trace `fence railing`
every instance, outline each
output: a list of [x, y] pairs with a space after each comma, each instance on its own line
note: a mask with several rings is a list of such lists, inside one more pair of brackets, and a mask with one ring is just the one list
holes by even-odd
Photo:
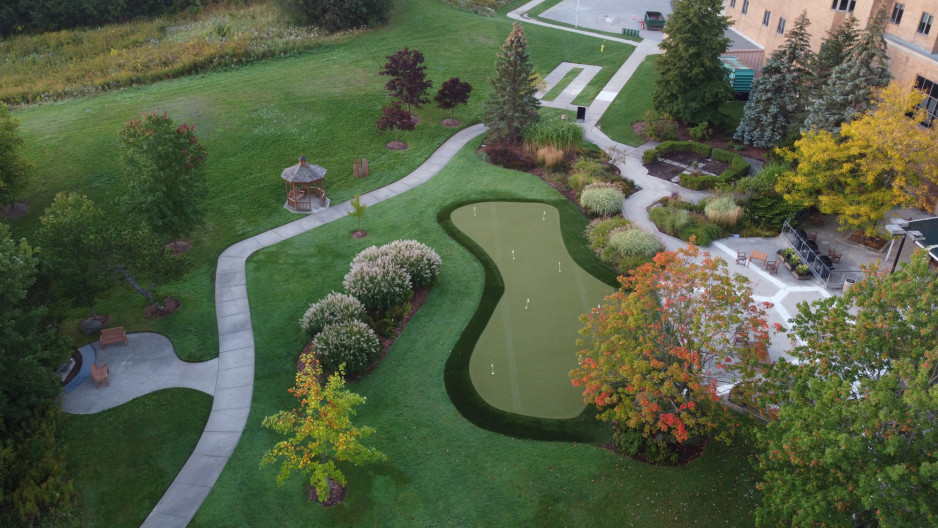
[[863, 278], [865, 274], [862, 270], [836, 270], [828, 255], [822, 255], [819, 251], [817, 242], [808, 238], [807, 233], [801, 229], [793, 228], [786, 219], [783, 226], [781, 236], [795, 251], [799, 258], [811, 271], [817, 281], [828, 288], [836, 289], [843, 288], [846, 284], [857, 282]]

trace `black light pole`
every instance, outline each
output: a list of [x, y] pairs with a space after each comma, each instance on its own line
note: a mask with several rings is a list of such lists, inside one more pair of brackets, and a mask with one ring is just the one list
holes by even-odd
[[924, 238], [923, 234], [919, 231], [903, 231], [902, 235], [902, 239], [897, 253], [890, 273], [894, 273], [905, 241], [908, 236], [911, 236], [913, 240], [918, 240]]
[[906, 238], [905, 232], [903, 232], [902, 238], [891, 269], [890, 274], [894, 273], [895, 270], [905, 242]]

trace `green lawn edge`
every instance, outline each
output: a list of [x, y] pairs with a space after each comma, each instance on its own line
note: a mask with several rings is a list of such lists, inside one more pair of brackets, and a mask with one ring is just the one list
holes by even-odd
[[582, 229], [585, 225], [584, 217], [575, 206], [565, 199], [549, 201], [537, 199], [525, 199], [495, 197], [460, 201], [449, 204], [438, 211], [437, 221], [450, 237], [459, 243], [478, 260], [484, 271], [484, 287], [478, 307], [453, 348], [444, 370], [444, 379], [449, 400], [465, 418], [478, 427], [512, 437], [538, 440], [598, 443], [606, 436], [608, 426], [592, 418], [598, 411], [589, 405], [578, 417], [566, 420], [537, 418], [504, 411], [489, 404], [478, 394], [470, 379], [469, 362], [476, 344], [504, 292], [504, 282], [496, 264], [489, 254], [470, 237], [457, 228], [451, 219], [451, 213], [461, 207], [477, 203], [497, 201], [503, 202], [543, 203], [557, 209], [560, 214], [561, 231], [567, 250], [580, 267], [603, 282], [618, 287], [615, 273], [596, 259], [592, 252], [583, 252]]

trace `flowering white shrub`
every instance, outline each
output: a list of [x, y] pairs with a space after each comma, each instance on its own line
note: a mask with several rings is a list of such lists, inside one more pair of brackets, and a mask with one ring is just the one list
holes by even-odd
[[374, 262], [386, 254], [386, 250], [384, 250], [384, 246], [380, 247], [373, 245], [363, 250], [356, 255], [351, 262], [350, 267], [353, 268], [361, 264], [366, 263]]
[[314, 337], [327, 326], [334, 324], [343, 323], [355, 320], [362, 320], [366, 314], [365, 306], [359, 300], [352, 296], [344, 293], [331, 292], [326, 297], [310, 306], [300, 321], [302, 327], [310, 337]]
[[373, 262], [364, 262], [352, 267], [351, 271], [345, 276], [343, 283], [346, 292], [357, 298], [370, 313], [382, 312], [407, 300], [411, 294], [411, 278], [407, 272], [387, 257], [382, 257]]
[[380, 249], [411, 276], [411, 287], [428, 286], [434, 282], [438, 276], [441, 260], [438, 254], [431, 248], [420, 242], [413, 240], [396, 240], [384, 246]]
[[620, 189], [614, 184], [606, 182], [598, 182], [586, 186], [580, 196], [580, 201], [581, 205], [594, 215], [600, 215], [604, 216], [617, 214], [621, 212], [623, 206], [624, 196]]
[[345, 371], [348, 376], [360, 373], [378, 356], [380, 349], [380, 342], [374, 331], [366, 324], [357, 320], [327, 326], [313, 339], [313, 350], [321, 365], [327, 370], [333, 372], [337, 371], [341, 365], [345, 363]]

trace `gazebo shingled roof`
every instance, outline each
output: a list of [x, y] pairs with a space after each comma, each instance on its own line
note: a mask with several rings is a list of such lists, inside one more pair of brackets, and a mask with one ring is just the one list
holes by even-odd
[[311, 183], [311, 182], [324, 179], [326, 173], [326, 169], [318, 165], [306, 163], [305, 157], [300, 159], [300, 162], [283, 170], [281, 178], [290, 183]]

